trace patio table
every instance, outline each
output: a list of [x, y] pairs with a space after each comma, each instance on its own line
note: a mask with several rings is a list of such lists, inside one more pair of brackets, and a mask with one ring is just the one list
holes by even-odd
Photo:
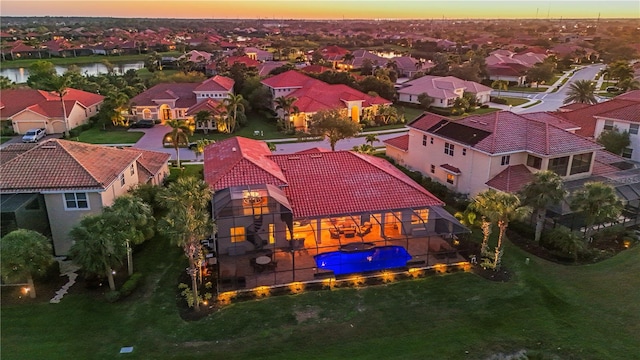
[[265, 265], [270, 263], [271, 262], [271, 258], [267, 256], [260, 256], [256, 258], [256, 264], [261, 265]]

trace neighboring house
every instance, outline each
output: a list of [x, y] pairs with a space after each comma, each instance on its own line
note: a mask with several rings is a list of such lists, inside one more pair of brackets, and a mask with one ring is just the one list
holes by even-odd
[[526, 81], [526, 72], [536, 64], [543, 62], [548, 55], [530, 51], [515, 53], [509, 50], [501, 49], [492, 52], [485, 60], [487, 67], [487, 72], [490, 80], [505, 80], [520, 86], [524, 85]]
[[336, 64], [337, 68], [341, 70], [347, 70], [347, 71], [359, 69], [361, 68], [365, 59], [368, 59], [371, 63], [374, 69], [378, 67], [384, 67], [388, 63], [389, 59], [383, 57], [364, 49], [359, 49], [350, 53], [354, 57], [349, 60], [344, 60], [340, 63]]
[[404, 83], [398, 91], [399, 101], [418, 104], [420, 103], [418, 99], [419, 95], [425, 93], [434, 100], [431, 106], [442, 108], [449, 108], [454, 106], [455, 99], [462, 97], [465, 91], [474, 94], [479, 104], [484, 104], [490, 101], [491, 88], [475, 82], [463, 80], [451, 76], [441, 77], [427, 75]]
[[[22, 144], [12, 144], [3, 149], [2, 153], [9, 152], [9, 156], [3, 156], [0, 166], [0, 195], [2, 199], [2, 223], [3, 233], [13, 227], [25, 226], [23, 209], [34, 211], [30, 222], [35, 229], [51, 235], [55, 255], [66, 255], [72, 244], [68, 234], [71, 229], [83, 216], [100, 213], [104, 207], [112, 205], [115, 198], [124, 194], [138, 184], [148, 183], [156, 185], [161, 184], [169, 173], [168, 166], [169, 154], [132, 148], [121, 149], [64, 140], [52, 139], [29, 147]], [[9, 201], [10, 207], [5, 208], [5, 201]]]
[[[153, 119], [163, 123], [172, 119], [190, 119], [199, 111], [209, 108], [214, 109], [233, 92], [234, 80], [217, 75], [200, 83], [165, 83], [156, 85], [131, 99], [132, 114], [138, 119]], [[210, 129], [214, 129], [216, 124], [212, 124]]]
[[636, 161], [640, 161], [640, 139], [639, 135], [640, 119], [640, 90], [635, 90], [616, 97], [608, 101], [596, 104], [583, 106], [578, 106], [574, 109], [566, 106], [558, 115], [570, 122], [575, 124], [581, 128], [576, 133], [586, 137], [596, 139], [601, 135], [604, 130], [609, 130], [616, 129], [621, 132], [625, 131], [629, 132], [631, 144], [624, 151], [621, 155], [626, 158]]
[[387, 61], [395, 62], [397, 69], [398, 77], [407, 77], [411, 78], [419, 72], [427, 72], [436, 65], [429, 61], [421, 61], [409, 56], [402, 56], [390, 59]]
[[253, 47], [246, 47], [243, 49], [246, 56], [254, 60], [261, 62], [269, 61], [273, 61], [273, 53]]
[[342, 63], [345, 55], [349, 53], [349, 50], [335, 45], [332, 45], [321, 48], [315, 52], [319, 53], [324, 60], [332, 63], [332, 68], [338, 68], [338, 64]]
[[188, 61], [198, 64], [206, 64], [211, 62], [212, 60], [212, 54], [204, 51], [192, 50], [190, 52], [186, 53], [178, 58], [179, 59], [185, 59]]
[[[0, 91], [0, 120], [10, 122], [15, 133], [23, 134], [30, 129], [37, 128], [45, 128], [47, 134], [64, 133], [65, 129], [65, 117], [63, 113], [63, 105], [57, 93], [30, 89], [6, 89]], [[89, 118], [96, 115], [105, 97], [103, 96], [75, 89], [69, 88], [63, 97], [67, 123], [69, 130], [88, 122]]]
[[[455, 218], [445, 211], [441, 201], [384, 159], [349, 151], [307, 151], [286, 155], [272, 155], [265, 142], [234, 136], [206, 147], [204, 157], [204, 178], [214, 192], [212, 213], [217, 225], [217, 232], [214, 237], [221, 277], [253, 276], [253, 272], [243, 273], [253, 257], [268, 253], [276, 264], [274, 275], [264, 277], [257, 275], [246, 281], [246, 287], [284, 284], [297, 281], [312, 280], [319, 270], [311, 255], [334, 251], [342, 246], [399, 245], [403, 247], [425, 266], [433, 265], [426, 242], [432, 237], [448, 237], [467, 231]], [[450, 262], [465, 261], [453, 254], [456, 259]]]
[[[290, 114], [290, 120], [296, 129], [304, 131], [308, 129], [308, 121], [311, 115], [322, 110], [340, 110], [355, 122], [359, 122], [366, 110], [375, 112], [380, 105], [391, 105], [391, 101], [375, 96], [368, 95], [343, 84], [337, 84], [331, 85], [296, 71], [292, 70], [263, 80], [262, 84], [268, 87], [274, 100], [280, 97], [295, 97], [296, 101], [292, 104], [299, 110], [294, 114]], [[282, 118], [283, 114], [280, 109], [279, 114]]]
[[425, 113], [409, 124], [409, 134], [386, 141], [387, 155], [410, 169], [420, 172], [445, 185], [454, 191], [472, 196], [490, 187], [504, 191], [516, 191], [530, 180], [532, 173], [542, 170], [553, 170], [567, 180], [579, 179], [591, 176], [597, 151], [604, 147], [574, 133], [579, 127], [549, 113], [518, 114], [503, 111], [484, 115], [471, 116], [455, 121], [430, 113]]

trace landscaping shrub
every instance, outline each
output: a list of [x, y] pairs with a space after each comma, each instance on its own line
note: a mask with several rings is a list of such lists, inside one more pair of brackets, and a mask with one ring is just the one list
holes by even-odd
[[143, 277], [141, 273], [133, 273], [129, 278], [123, 285], [120, 291], [121, 296], [124, 297], [128, 296], [134, 292], [136, 288], [138, 288], [142, 283]]
[[444, 116], [451, 116], [452, 114], [452, 110], [450, 109], [444, 109], [435, 107], [431, 107], [429, 110], [429, 112], [439, 115]]
[[48, 282], [52, 281], [60, 276], [60, 266], [58, 261], [55, 261], [51, 263], [51, 264], [45, 271], [42, 275], [38, 276], [37, 279], [44, 282]]
[[510, 221], [509, 224], [509, 229], [517, 233], [524, 238], [531, 240], [535, 240], [535, 227], [525, 222], [521, 221]]
[[481, 109], [485, 109], [489, 108], [489, 105], [488, 104], [484, 104], [480, 106]]
[[494, 96], [490, 97], [490, 101], [494, 103], [505, 105], [509, 104], [508, 103], [508, 100], [503, 98], [497, 97], [492, 97]]
[[110, 303], [114, 303], [118, 301], [121, 297], [121, 293], [118, 291], [110, 291], [106, 293], [105, 296], [106, 301]]

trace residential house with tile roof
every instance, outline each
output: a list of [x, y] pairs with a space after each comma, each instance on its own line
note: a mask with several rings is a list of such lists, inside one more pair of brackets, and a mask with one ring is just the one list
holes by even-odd
[[[71, 228], [84, 216], [101, 212], [103, 208], [112, 205], [115, 198], [126, 193], [138, 184], [161, 184], [169, 173], [168, 166], [169, 154], [132, 148], [121, 149], [56, 139], [52, 139], [35, 145], [12, 144], [3, 149], [3, 161], [0, 165], [0, 197], [2, 197], [2, 223], [3, 233], [10, 231], [15, 227], [33, 228], [51, 236], [55, 255], [66, 255], [72, 243], [68, 235]], [[37, 210], [46, 209], [44, 217], [31, 216], [25, 209]], [[5, 157], [5, 153], [10, 153], [12, 157]]]
[[[289, 115], [292, 123], [296, 129], [304, 131], [308, 129], [309, 118], [318, 111], [327, 110], [340, 110], [355, 122], [359, 122], [366, 110], [375, 112], [380, 105], [390, 105], [391, 101], [375, 96], [368, 95], [343, 84], [329, 84], [294, 70], [291, 70], [262, 80], [262, 84], [269, 88], [273, 98], [284, 97], [297, 98], [293, 105], [298, 109], [297, 113]], [[279, 115], [283, 116], [281, 109]]]
[[490, 187], [503, 191], [517, 191], [531, 179], [533, 173], [542, 170], [553, 170], [567, 180], [585, 178], [592, 175], [597, 152], [604, 147], [574, 133], [578, 127], [551, 113], [516, 114], [508, 111], [504, 111], [484, 115], [472, 116], [454, 121], [435, 114], [425, 113], [409, 124], [409, 134], [385, 141], [388, 156], [406, 167], [420, 172], [458, 192], [472, 196]]
[[243, 254], [267, 254], [278, 263], [276, 270], [299, 272], [301, 277], [281, 275], [255, 279], [256, 283], [247, 282], [247, 286], [274, 285], [300, 280], [319, 271], [310, 255], [336, 250], [337, 244], [355, 246], [367, 242], [367, 246], [399, 244], [413, 255], [428, 249], [417, 244], [429, 237], [449, 236], [466, 231], [457, 220], [445, 211], [441, 201], [387, 161], [378, 157], [347, 151], [305, 151], [287, 155], [271, 154], [265, 142], [235, 136], [207, 146], [204, 153], [204, 178], [214, 192], [213, 215], [217, 225], [216, 248], [221, 274], [231, 271], [231, 276], [238, 275], [242, 266], [252, 260]]
[[640, 161], [640, 137], [639, 133], [640, 123], [640, 90], [634, 90], [618, 96], [610, 100], [596, 104], [583, 106], [573, 109], [566, 106], [558, 115], [570, 122], [575, 124], [581, 128], [576, 133], [589, 138], [596, 139], [606, 130], [611, 130], [615, 129], [620, 132], [627, 131], [630, 136], [630, 144], [624, 151], [622, 156], [635, 161]]
[[425, 93], [434, 100], [431, 106], [441, 108], [449, 108], [453, 107], [455, 100], [462, 97], [465, 92], [475, 94], [478, 104], [484, 104], [489, 102], [492, 89], [476, 82], [464, 80], [451, 76], [441, 77], [428, 75], [403, 83], [401, 88], [397, 90], [399, 101], [410, 103], [419, 104], [418, 98], [421, 94]]
[[31, 89], [10, 89], [0, 90], [0, 121], [6, 122], [3, 126], [12, 127], [15, 133], [23, 134], [30, 129], [37, 128], [45, 128], [48, 134], [65, 133], [65, 117], [69, 130], [88, 122], [89, 118], [96, 115], [105, 97], [103, 96], [75, 89], [69, 88], [63, 97], [65, 114], [63, 114], [63, 105], [57, 93]]
[[532, 68], [535, 64], [543, 62], [547, 55], [531, 51], [527, 51], [519, 53], [515, 53], [509, 50], [501, 49], [492, 52], [485, 60], [487, 67], [487, 71], [490, 80], [505, 80], [520, 86], [524, 85], [526, 81], [526, 73], [528, 69]]
[[[217, 75], [200, 83], [166, 83], [158, 84], [131, 99], [132, 114], [138, 119], [152, 119], [162, 123], [174, 119], [193, 119], [198, 111], [206, 110], [217, 114], [217, 106], [233, 92], [234, 81], [226, 77]], [[215, 129], [215, 123], [212, 119], [208, 124], [197, 124], [198, 128]]]

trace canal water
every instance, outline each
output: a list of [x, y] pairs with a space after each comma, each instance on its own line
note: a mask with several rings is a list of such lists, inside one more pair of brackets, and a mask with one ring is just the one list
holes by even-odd
[[[28, 68], [7, 68], [9, 69], [2, 68], [0, 71], [0, 75], [5, 76], [15, 83], [25, 83], [29, 75]], [[77, 65], [79, 68], [81, 73], [89, 76], [107, 73], [107, 67], [101, 63], [92, 63]], [[140, 61], [139, 62], [123, 63], [114, 63], [114, 70], [117, 74], [121, 75], [128, 70], [133, 69], [140, 69], [144, 67], [144, 62]], [[60, 75], [67, 71], [68, 66], [55, 66], [56, 72]]]

